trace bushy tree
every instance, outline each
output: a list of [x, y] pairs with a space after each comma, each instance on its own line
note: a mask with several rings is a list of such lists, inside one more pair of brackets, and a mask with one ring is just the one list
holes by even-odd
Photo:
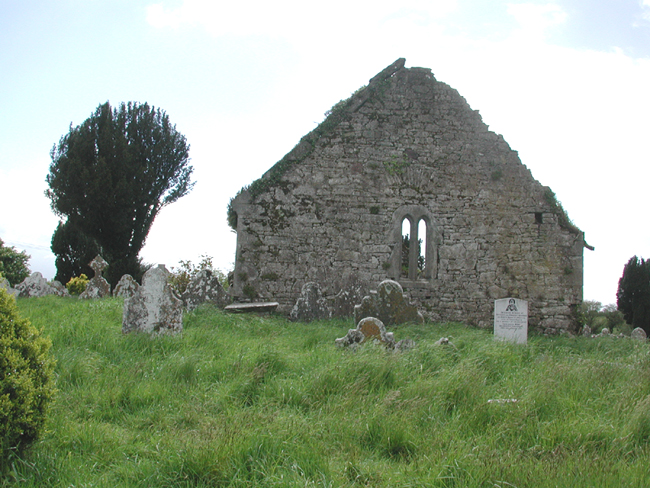
[[217, 277], [222, 286], [227, 290], [229, 286], [228, 279], [225, 273], [215, 268], [213, 264], [212, 257], [207, 255], [202, 255], [199, 263], [195, 265], [189, 260], [181, 260], [178, 267], [172, 267], [169, 279], [169, 282], [174, 292], [180, 297], [185, 292], [190, 282], [200, 271], [207, 270], [211, 271], [213, 276]]
[[617, 304], [618, 308], [623, 314], [626, 322], [633, 327], [641, 327], [650, 335], [650, 261], [633, 256], [624, 267], [623, 274], [618, 283], [617, 298]]
[[31, 274], [30, 273], [27, 263], [30, 258], [30, 256], [23, 251], [19, 252], [13, 247], [5, 247], [4, 242], [0, 238], [0, 272], [10, 283], [13, 286], [20, 283]]
[[60, 222], [52, 237], [51, 246], [51, 250], [56, 255], [55, 263], [57, 271], [55, 279], [62, 283], [68, 283], [70, 279], [84, 274], [92, 277], [94, 273], [88, 264], [99, 254], [102, 254], [101, 249], [97, 244], [95, 240], [87, 236], [81, 231], [73, 227], [70, 222]]
[[193, 185], [190, 180], [193, 169], [189, 164], [189, 147], [184, 136], [171, 124], [166, 113], [147, 104], [128, 103], [112, 109], [108, 102], [100, 106], [85, 122], [69, 131], [52, 150], [50, 171], [46, 180], [49, 186], [47, 192], [53, 211], [59, 216], [66, 219], [66, 223], [97, 243], [109, 265], [106, 276], [113, 286], [123, 274], [138, 275], [140, 270], [138, 257], [154, 220], [160, 210], [188, 193]]
[[7, 294], [4, 289], [0, 289], [0, 468], [10, 459], [13, 453], [21, 451], [38, 438], [43, 428], [49, 403], [54, 393], [54, 385], [53, 376], [54, 362], [49, 353], [51, 342], [42, 336], [38, 330], [31, 325], [29, 321], [19, 316], [14, 297]]

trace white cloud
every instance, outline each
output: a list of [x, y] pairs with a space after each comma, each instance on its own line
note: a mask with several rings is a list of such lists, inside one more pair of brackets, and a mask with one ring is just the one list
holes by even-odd
[[650, 21], [650, 0], [642, 0], [641, 3], [642, 12], [642, 16], [645, 20]]
[[519, 33], [531, 38], [543, 39], [547, 30], [552, 27], [557, 26], [566, 22], [567, 15], [562, 8], [554, 4], [540, 4], [525, 3], [521, 4], [507, 4], [507, 12], [515, 18], [519, 25]]
[[367, 30], [383, 23], [398, 19], [408, 19], [424, 24], [440, 18], [456, 9], [457, 0], [407, 0], [398, 4], [391, 0], [375, 0], [371, 7], [365, 2], [345, 0], [332, 0], [328, 2], [307, 2], [299, 0], [280, 0], [273, 2], [262, 0], [254, 0], [235, 2], [214, 2], [210, 0], [184, 0], [180, 7], [166, 8], [161, 2], [147, 6], [147, 23], [158, 28], [169, 27], [178, 28], [184, 25], [202, 25], [212, 36], [233, 35], [253, 35], [260, 36], [269, 35], [286, 38], [298, 39], [303, 37], [304, 42], [315, 36], [324, 36], [335, 43], [337, 38], [346, 37], [352, 33]]

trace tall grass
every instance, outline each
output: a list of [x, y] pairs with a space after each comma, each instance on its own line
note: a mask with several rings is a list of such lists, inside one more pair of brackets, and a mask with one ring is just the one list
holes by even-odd
[[[418, 343], [415, 350], [396, 354], [370, 343], [355, 352], [336, 348], [333, 340], [346, 334], [350, 322], [290, 323], [281, 318], [227, 315], [213, 308], [201, 308], [185, 316], [182, 336], [154, 338], [139, 334], [121, 335], [122, 302], [118, 299], [89, 301], [50, 297], [18, 301], [22, 313], [53, 340], [58, 392], [51, 409], [46, 435], [22, 458], [14, 460], [2, 476], [0, 486], [79, 487], [85, 486], [252, 487], [316, 486], [337, 487], [463, 487], [650, 486], [650, 360], [648, 344], [630, 340], [532, 337], [526, 347], [494, 341], [489, 332], [456, 325], [429, 324], [393, 327], [397, 339], [411, 337]], [[440, 336], [450, 337], [453, 346], [435, 345]]]

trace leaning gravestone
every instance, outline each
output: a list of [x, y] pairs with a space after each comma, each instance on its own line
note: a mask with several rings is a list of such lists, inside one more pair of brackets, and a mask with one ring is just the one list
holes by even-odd
[[94, 273], [93, 278], [89, 280], [83, 293], [80, 294], [79, 299], [89, 299], [102, 298], [110, 295], [110, 284], [103, 278], [102, 273], [104, 269], [109, 265], [99, 254], [88, 265], [93, 269]]
[[314, 282], [309, 282], [304, 284], [301, 290], [301, 295], [297, 300], [290, 314], [291, 321], [310, 322], [316, 320], [326, 320], [332, 318], [332, 311], [329, 306], [327, 300], [323, 298], [320, 286]]
[[65, 296], [63, 292], [50, 284], [42, 275], [40, 272], [35, 272], [19, 284], [15, 286], [19, 297], [41, 297], [49, 295]]
[[204, 269], [197, 273], [190, 282], [181, 297], [187, 309], [191, 311], [203, 303], [209, 303], [223, 309], [228, 303], [228, 297], [218, 278], [214, 276], [211, 270]]
[[143, 332], [157, 335], [162, 334], [174, 334], [182, 331], [183, 302], [174, 295], [168, 281], [169, 273], [164, 265], [149, 269], [143, 277], [142, 284], [132, 298], [125, 299], [124, 303], [122, 333]]
[[423, 323], [424, 318], [415, 305], [410, 303], [404, 294], [403, 289], [399, 283], [391, 280], [386, 280], [380, 283], [377, 291], [371, 291], [370, 294], [362, 299], [361, 304], [355, 306], [354, 312], [355, 322], [359, 322], [363, 317], [376, 317], [382, 321], [385, 325], [395, 325], [408, 322]]
[[135, 279], [129, 274], [124, 274], [121, 278], [115, 287], [113, 291], [113, 296], [118, 297], [129, 298], [133, 296], [139, 288], [139, 285]]
[[504, 298], [506, 299], [495, 300], [494, 317], [494, 334], [496, 338], [505, 340], [520, 344], [527, 344], [528, 316], [528, 301], [514, 298]]

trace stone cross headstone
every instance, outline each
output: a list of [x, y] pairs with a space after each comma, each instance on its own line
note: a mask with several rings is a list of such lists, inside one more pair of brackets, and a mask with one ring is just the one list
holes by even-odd
[[494, 334], [496, 338], [505, 340], [520, 344], [527, 344], [528, 318], [528, 301], [514, 298], [504, 298], [506, 299], [495, 300], [494, 311]]
[[88, 265], [94, 270], [94, 275], [87, 284], [84, 292], [78, 297], [81, 299], [87, 299], [102, 298], [110, 295], [111, 290], [110, 285], [103, 277], [102, 274], [103, 271], [109, 264], [98, 254]]
[[124, 300], [122, 333], [127, 333], [135, 331], [148, 333], [156, 335], [161, 334], [174, 334], [182, 331], [183, 303], [174, 294], [168, 282], [169, 273], [164, 265], [149, 269], [143, 277], [142, 284], [133, 296]]

